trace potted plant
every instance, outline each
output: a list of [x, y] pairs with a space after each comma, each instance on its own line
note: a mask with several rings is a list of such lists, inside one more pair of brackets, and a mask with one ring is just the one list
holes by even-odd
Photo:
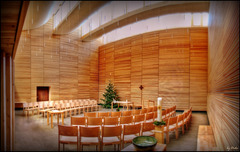
[[162, 126], [166, 125], [166, 123], [163, 119], [162, 121], [155, 121], [152, 123], [156, 126]]

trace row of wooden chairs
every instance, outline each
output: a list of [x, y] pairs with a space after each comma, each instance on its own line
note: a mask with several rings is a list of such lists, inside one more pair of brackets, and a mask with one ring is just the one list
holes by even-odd
[[[138, 137], [136, 136], [144, 135], [148, 132], [152, 133], [147, 135], [154, 136], [154, 132], [150, 132], [155, 129], [154, 128], [153, 122], [145, 122], [141, 123], [128, 125], [119, 126], [121, 125], [109, 126], [105, 125], [101, 127], [99, 126], [92, 127], [86, 126], [65, 126], [59, 125], [58, 130], [59, 130], [58, 139], [58, 149], [60, 152], [60, 144], [63, 144], [63, 151], [64, 149], [64, 144], [77, 144], [77, 151], [79, 148], [79, 144], [81, 148], [82, 151], [84, 145], [96, 145], [96, 150], [103, 151], [103, 146], [106, 145], [114, 145], [114, 150], [116, 150], [115, 144], [116, 145], [118, 145], [118, 151], [120, 151], [122, 147], [123, 149], [125, 143], [131, 143], [133, 138]], [[73, 140], [73, 138], [69, 141], [67, 140], [68, 136], [75, 137]]]
[[[103, 150], [103, 145], [114, 145], [114, 150], [116, 150], [115, 145], [118, 145], [118, 150], [121, 150], [121, 146], [123, 149], [125, 143], [131, 143], [133, 138], [140, 135], [149, 136], [154, 136], [154, 129], [155, 127], [153, 123], [154, 119], [147, 119], [150, 118], [154, 118], [153, 115], [156, 115], [156, 112], [151, 112], [142, 114], [127, 116], [116, 116], [117, 112], [111, 112], [111, 118], [108, 113], [108, 115], [103, 115], [98, 113], [98, 117], [71, 117], [71, 126], [63, 126], [59, 125], [59, 131], [58, 150], [60, 150], [60, 144], [63, 144], [63, 150], [64, 148], [64, 144], [69, 143], [61, 139], [61, 136], [69, 136], [69, 129], [67, 134], [64, 128], [74, 128], [75, 132], [75, 139], [74, 143], [77, 144], [77, 150], [80, 144], [81, 149], [83, 150], [83, 145], [96, 145], [96, 150]], [[169, 134], [167, 133], [172, 130], [170, 121], [167, 121], [172, 118], [170, 114], [170, 117], [166, 117], [165, 120], [167, 124], [164, 128], [164, 133]]]
[[80, 114], [82, 110], [82, 112], [88, 111], [87, 112], [96, 110], [100, 110], [100, 105], [98, 105], [96, 100], [84, 99], [79, 99], [77, 100], [68, 100], [50, 101], [34, 102], [28, 103], [24, 103], [23, 106], [23, 114], [26, 110], [28, 116], [31, 110], [33, 115], [35, 110], [36, 112], [37, 110], [37, 114], [42, 113], [43, 115], [44, 116], [47, 111], [52, 110], [62, 110], [66, 112], [65, 116], [67, 116], [67, 111], [71, 117], [72, 111], [76, 116], [76, 113]]
[[178, 129], [181, 128], [182, 132], [183, 135], [184, 133], [184, 127], [186, 126], [187, 131], [188, 129], [191, 121], [192, 115], [192, 106], [190, 109], [184, 112], [184, 113], [177, 116], [171, 117], [167, 119], [165, 119], [166, 123], [166, 126], [164, 128], [164, 132], [166, 135], [166, 142], [168, 145], [169, 141], [169, 132], [175, 131], [173, 132], [175, 132], [175, 136], [177, 140], [178, 138]]

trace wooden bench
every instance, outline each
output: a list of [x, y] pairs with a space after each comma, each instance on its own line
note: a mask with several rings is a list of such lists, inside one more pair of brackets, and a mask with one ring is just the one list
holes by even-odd
[[198, 133], [197, 146], [197, 151], [216, 151], [217, 148], [216, 145], [213, 132], [211, 126], [207, 125], [199, 125]]

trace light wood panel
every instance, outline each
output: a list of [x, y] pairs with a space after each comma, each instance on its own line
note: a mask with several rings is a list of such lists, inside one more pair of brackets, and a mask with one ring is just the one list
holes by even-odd
[[210, 16], [209, 28], [208, 33], [209, 31], [208, 64], [208, 93], [207, 110], [210, 124], [213, 130], [216, 142], [218, 149], [226, 151], [230, 148], [229, 150], [234, 150], [230, 147], [235, 147], [239, 148], [239, 2], [238, 1], [234, 2], [210, 2], [209, 16]]
[[[178, 29], [172, 29], [142, 34], [128, 38], [115, 42], [99, 47], [99, 97], [105, 90], [107, 79], [109, 79], [109, 71], [113, 68], [111, 63], [114, 63], [114, 83], [119, 95], [122, 100], [126, 100], [134, 101], [136, 105], [147, 105], [146, 101], [151, 100], [157, 101], [157, 97], [163, 97], [163, 109], [177, 104], [177, 110], [184, 110], [192, 106], [195, 111], [206, 111], [206, 99], [207, 79], [206, 75], [207, 67], [207, 51], [206, 47], [207, 43], [207, 28], [180, 28]], [[113, 62], [111, 58], [111, 54], [109, 51], [114, 51], [114, 60]], [[144, 87], [142, 91], [138, 88], [141, 84]], [[194, 89], [190, 93], [190, 87]], [[190, 30], [192, 39], [190, 41]], [[114, 50], [113, 49], [113, 43], [114, 43]], [[106, 50], [108, 50], [107, 55]]]
[[159, 96], [163, 98], [163, 108], [166, 108], [175, 105], [177, 106], [177, 109], [182, 110], [189, 108], [189, 83], [190, 85], [189, 78], [189, 31], [188, 27], [183, 29], [177, 29], [165, 30], [160, 32], [159, 45]]
[[16, 87], [16, 102], [32, 102], [36, 101], [36, 86], [50, 86], [50, 100], [62, 100], [84, 98], [98, 99], [98, 48], [101, 43], [97, 41], [87, 42], [81, 42], [79, 39], [79, 29], [67, 35], [61, 36], [52, 35], [53, 25], [53, 21], [51, 18], [47, 23], [39, 28], [28, 31], [23, 31], [20, 40], [20, 44], [17, 51], [15, 63], [16, 67], [16, 74], [15, 79]]
[[[122, 40], [121, 40], [114, 43], [115, 50], [114, 51], [114, 84], [118, 93], [120, 100], [130, 100], [130, 82], [131, 74], [130, 76], [131, 69], [130, 71], [131, 65], [131, 42], [129, 38], [126, 39]], [[106, 60], [108, 60], [107, 57]]]
[[201, 110], [206, 111], [207, 103], [207, 78], [208, 48], [208, 38], [207, 40], [208, 34], [208, 29], [204, 28], [203, 29], [199, 28], [196, 29], [192, 28], [194, 29], [190, 29], [190, 78], [190, 106], [194, 107], [193, 108], [192, 110]]
[[159, 45], [159, 32], [153, 32], [149, 33], [143, 34], [142, 47], [142, 84], [144, 88], [143, 87], [142, 94], [142, 101], [144, 106], [147, 106], [148, 104], [147, 102], [150, 100], [157, 101], [158, 93], [158, 81], [159, 69], [158, 65], [159, 65], [158, 61]]
[[140, 35], [132, 38], [131, 43], [131, 101], [135, 103], [136, 107], [138, 105], [142, 105], [142, 90], [139, 89], [140, 85], [142, 85], [142, 35]]

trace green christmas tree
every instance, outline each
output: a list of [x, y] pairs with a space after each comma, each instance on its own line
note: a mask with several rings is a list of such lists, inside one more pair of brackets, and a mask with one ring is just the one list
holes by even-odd
[[[105, 90], [106, 90], [104, 94], [103, 92], [103, 97], [105, 98], [100, 100], [104, 101], [105, 104], [103, 104], [104, 109], [105, 108], [111, 108], [111, 104], [113, 101], [114, 98], [117, 102], [119, 100], [119, 96], [117, 94], [116, 88], [115, 90], [113, 83], [112, 85], [111, 81], [109, 81], [109, 82]], [[117, 104], [114, 104], [113, 107], [116, 108], [117, 106]]]

